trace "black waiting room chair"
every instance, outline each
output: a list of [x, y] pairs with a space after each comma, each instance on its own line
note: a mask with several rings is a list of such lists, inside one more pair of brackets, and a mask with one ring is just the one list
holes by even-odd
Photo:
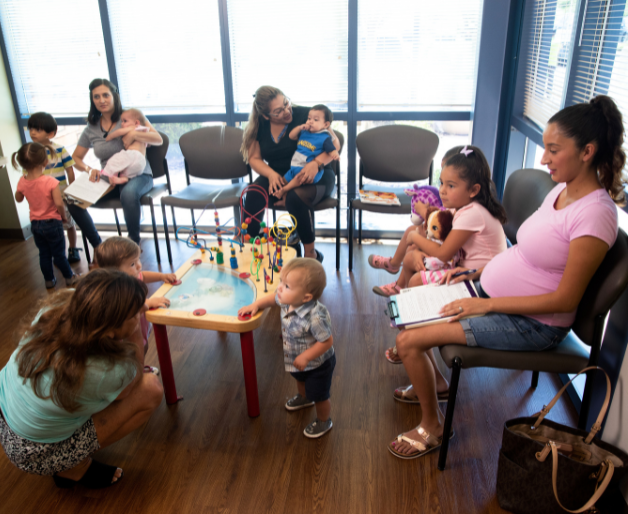
[[[140, 202], [141, 206], [150, 206], [156, 257], [158, 264], [160, 261], [160, 253], [154, 209], [154, 201], [161, 195], [166, 192], [172, 194], [171, 184], [166, 156], [169, 146], [169, 139], [166, 134], [159, 132], [163, 140], [163, 144], [159, 146], [148, 146], [146, 153], [146, 157], [150, 164], [152, 171], [154, 180], [165, 177], [165, 181], [154, 185], [152, 189], [141, 197]], [[119, 198], [115, 198], [100, 202], [96, 205], [93, 205], [89, 208], [108, 209], [113, 209], [118, 234], [122, 235], [120, 224], [117, 212], [118, 209], [122, 209], [122, 205]], [[90, 262], [90, 257], [86, 238], [83, 233], [83, 243], [86, 255], [87, 261]]]
[[357, 135], [356, 144], [360, 157], [359, 176], [359, 189], [392, 192], [396, 193], [401, 203], [399, 207], [375, 205], [364, 203], [358, 197], [349, 201], [348, 241], [349, 245], [349, 272], [353, 266], [353, 232], [355, 211], [359, 211], [359, 239], [360, 245], [362, 240], [362, 211], [392, 214], [403, 214], [407, 215], [411, 213], [411, 198], [404, 193], [404, 188], [373, 186], [364, 183], [363, 178], [375, 181], [392, 183], [413, 182], [429, 179], [431, 183], [433, 167], [433, 160], [439, 144], [439, 137], [433, 132], [412, 126], [398, 125], [388, 125], [367, 130]]

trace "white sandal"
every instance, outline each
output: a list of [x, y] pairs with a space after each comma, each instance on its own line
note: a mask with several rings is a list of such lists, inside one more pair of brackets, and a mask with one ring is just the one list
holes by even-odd
[[[418, 426], [418, 434], [423, 438], [424, 442], [414, 440], [402, 434], [398, 435], [396, 440], [392, 441], [388, 446], [390, 452], [397, 457], [406, 460], [418, 458], [430, 452], [439, 448], [442, 444], [443, 437], [435, 437], [422, 427]], [[397, 452], [394, 446], [395, 445], [404, 441], [406, 442], [419, 451], [415, 453], [408, 454]], [[453, 438], [454, 434], [453, 429], [450, 438]]]

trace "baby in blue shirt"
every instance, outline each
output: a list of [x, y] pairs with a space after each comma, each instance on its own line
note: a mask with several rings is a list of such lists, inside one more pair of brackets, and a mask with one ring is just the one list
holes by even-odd
[[[293, 140], [298, 140], [297, 149], [293, 156], [290, 169], [284, 176], [287, 184], [273, 194], [281, 201], [288, 191], [302, 185], [301, 181], [297, 177], [305, 165], [313, 160], [322, 153], [326, 151], [335, 161], [340, 158], [339, 153], [340, 143], [330, 126], [333, 119], [333, 114], [327, 106], [320, 104], [314, 106], [309, 112], [307, 122], [294, 128], [288, 136]], [[322, 177], [323, 171], [321, 164], [319, 162], [319, 171], [315, 176], [312, 183], [318, 183]]]

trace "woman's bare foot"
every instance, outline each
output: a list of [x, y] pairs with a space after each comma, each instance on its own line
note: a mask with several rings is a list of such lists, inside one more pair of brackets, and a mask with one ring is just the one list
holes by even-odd
[[[422, 451], [419, 448], [404, 440], [399, 441], [395, 439], [391, 444], [395, 451], [404, 455], [408, 455]], [[419, 433], [419, 426], [414, 429], [403, 434], [407, 438], [423, 445], [429, 449], [430, 447], [434, 447], [434, 441], [432, 438], [429, 443], [426, 439], [427, 436], [424, 436]], [[436, 438], [441, 438], [443, 433], [443, 427], [442, 424], [434, 428], [433, 430], [423, 427], [430, 435]]]
[[[56, 473], [57, 476], [75, 481], [79, 481], [85, 474], [90, 466], [92, 462], [92, 458], [88, 457], [82, 461], [75, 467], [68, 470], [62, 472]], [[111, 483], [115, 483], [122, 475], [123, 470], [121, 468], [117, 468]]]
[[391, 347], [386, 350], [385, 355], [388, 361], [392, 363], [402, 363], [401, 359], [396, 351], [396, 347]]

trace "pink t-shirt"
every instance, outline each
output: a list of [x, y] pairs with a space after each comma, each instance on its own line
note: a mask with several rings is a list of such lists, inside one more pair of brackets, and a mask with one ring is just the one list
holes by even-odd
[[[580, 237], [591, 236], [601, 239], [611, 247], [616, 240], [618, 228], [618, 218], [616, 206], [608, 194], [604, 189], [599, 189], [560, 210], [553, 208], [557, 197], [566, 188], [565, 184], [560, 184], [549, 193], [540, 208], [521, 225], [517, 233], [517, 244], [491, 261], [485, 268], [481, 277], [481, 285], [489, 296], [494, 297], [542, 295], [556, 291], [562, 278], [567, 261], [570, 241]], [[576, 311], [568, 313], [561, 313], [528, 316], [550, 326], [570, 327], [574, 322]]]
[[17, 191], [24, 195], [28, 202], [30, 210], [30, 220], [32, 220], [62, 219], [59, 213], [52, 197], [52, 193], [55, 188], [59, 186], [59, 181], [55, 178], [49, 175], [43, 175], [34, 180], [28, 180], [24, 177], [20, 178], [17, 187]]
[[474, 233], [461, 248], [465, 251], [465, 256], [460, 265], [466, 268], [475, 269], [481, 268], [497, 255], [507, 249], [506, 237], [501, 223], [495, 218], [490, 213], [485, 207], [476, 202], [472, 202], [468, 205], [457, 210], [454, 215], [452, 230], [460, 230], [473, 231]]

